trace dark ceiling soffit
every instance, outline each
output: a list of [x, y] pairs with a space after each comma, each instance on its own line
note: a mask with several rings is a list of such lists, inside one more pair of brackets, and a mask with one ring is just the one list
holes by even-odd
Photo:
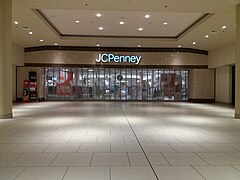
[[28, 47], [24, 49], [26, 53], [27, 52], [31, 52], [40, 51], [50, 50], [67, 51], [88, 51], [107, 52], [176, 52], [174, 53], [180, 52], [193, 53], [197, 54], [208, 55], [208, 51], [196, 49], [188, 48], [137, 48], [129, 47], [125, 48], [121, 47], [91, 47], [73, 46], [39, 46], [35, 47]]
[[198, 19], [189, 26], [184, 30], [176, 36], [120, 36], [104, 35], [106, 36], [100, 35], [78, 35], [70, 34], [72, 35], [66, 34], [61, 34], [61, 33], [56, 26], [53, 25], [50, 21], [44, 14], [40, 9], [33, 9], [34, 12], [50, 27], [59, 37], [64, 38], [79, 38], [83, 37], [94, 38], [132, 38], [134, 39], [138, 38], [151, 39], [163, 39], [176, 40], [182, 37], [193, 29], [202, 22], [204, 21], [213, 15], [214, 14], [208, 13], [203, 14], [199, 19]]
[[204, 14], [189, 26], [179, 34], [176, 38], [179, 39], [181, 38], [191, 31], [199, 25], [205, 21], [209, 18], [215, 14], [212, 13], [206, 13]]
[[61, 36], [60, 30], [59, 32], [58, 29], [47, 19], [49, 18], [46, 18], [40, 9], [33, 9], [34, 13], [37, 15], [38, 15], [39, 18], [49, 26], [47, 27], [50, 27], [61, 39], [62, 34]]
[[25, 63], [24, 66], [27, 67], [60, 67], [64, 68], [68, 67], [85, 68], [130, 68], [147, 69], [145, 68], [154, 69], [158, 68], [165, 69], [177, 69], [175, 70], [182, 69], [208, 69], [208, 65], [110, 65], [92, 64], [60, 64], [42, 63]]

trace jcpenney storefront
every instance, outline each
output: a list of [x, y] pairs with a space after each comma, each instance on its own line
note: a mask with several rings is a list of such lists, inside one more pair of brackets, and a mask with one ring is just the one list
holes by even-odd
[[[207, 69], [207, 52], [198, 50], [188, 49], [143, 49], [97, 48], [63, 47], [39, 47], [35, 48], [29, 48], [25, 50], [25, 67], [17, 67], [17, 85], [18, 89], [17, 96], [21, 100], [21, 83], [28, 78], [29, 72], [36, 72], [37, 76], [38, 98], [43, 100], [102, 100], [143, 101], [186, 101], [191, 100], [193, 95], [198, 93], [200, 96], [194, 99], [214, 100], [214, 87], [209, 87], [214, 83], [214, 75], [213, 70]], [[213, 88], [213, 95], [201, 95], [203, 91], [211, 90]], [[202, 83], [202, 79], [209, 79], [198, 88], [194, 83]]]

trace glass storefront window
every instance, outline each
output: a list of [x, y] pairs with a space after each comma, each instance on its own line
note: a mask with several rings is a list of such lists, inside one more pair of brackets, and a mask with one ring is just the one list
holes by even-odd
[[52, 68], [45, 68], [45, 92], [47, 100], [104, 100], [106, 101], [111, 100], [134, 101], [188, 101], [188, 70], [153, 69], [122, 68]]

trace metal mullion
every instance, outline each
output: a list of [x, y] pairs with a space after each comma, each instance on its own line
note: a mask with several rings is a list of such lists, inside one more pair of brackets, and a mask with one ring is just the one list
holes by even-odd
[[141, 84], [142, 84], [141, 89], [142, 99], [140, 100], [143, 100], [143, 75], [144, 77], [143, 73], [144, 71], [145, 70], [141, 69], [142, 71]]
[[138, 73], [137, 75], [138, 71], [139, 70], [135, 69], [136, 75], [136, 83], [135, 92], [136, 96], [135, 99], [138, 100], [138, 96], [137, 83], [137, 77]]
[[126, 71], [125, 76], [125, 102], [127, 100], [128, 90], [127, 86], [128, 88], [127, 83], [127, 81], [128, 69], [125, 69], [125, 73]]
[[133, 88], [132, 87], [133, 87], [132, 83], [133, 85], [132, 81], [133, 83], [132, 78], [132, 67], [131, 69], [131, 93], [130, 97], [132, 98], [130, 98], [132, 101]]

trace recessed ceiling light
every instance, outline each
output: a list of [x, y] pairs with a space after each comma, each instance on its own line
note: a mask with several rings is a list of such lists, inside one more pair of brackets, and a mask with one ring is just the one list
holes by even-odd
[[167, 22], [162, 23], [165, 25], [166, 25], [169, 23]]
[[138, 46], [139, 47], [141, 47], [140, 43]]
[[138, 28], [139, 31], [142, 31], [144, 29], [142, 28]]
[[205, 38], [209, 38], [209, 35], [206, 35]]
[[103, 27], [100, 27], [97, 29], [102, 30], [103, 30]]
[[226, 29], [226, 26], [222, 26], [222, 29]]
[[19, 24], [18, 21], [14, 21], [14, 24], [17, 25]]
[[193, 42], [194, 46], [196, 43], [197, 42]]
[[38, 40], [41, 42], [45, 41], [41, 39], [42, 40]]
[[29, 34], [30, 35], [32, 35], [34, 33], [30, 31]]
[[120, 23], [121, 25], [125, 24], [125, 22], [121, 21]]
[[56, 46], [59, 44], [55, 43], [53, 44]]
[[77, 24], [81, 22], [78, 20], [76, 20], [75, 23], [77, 23]]
[[102, 15], [99, 13], [96, 14], [97, 17], [101, 17]]
[[182, 45], [178, 45], [179, 49], [181, 46]]
[[145, 16], [146, 19], [150, 18], [150, 15], [148, 14], [146, 15]]
[[97, 44], [96, 46], [99, 47], [101, 45]]

